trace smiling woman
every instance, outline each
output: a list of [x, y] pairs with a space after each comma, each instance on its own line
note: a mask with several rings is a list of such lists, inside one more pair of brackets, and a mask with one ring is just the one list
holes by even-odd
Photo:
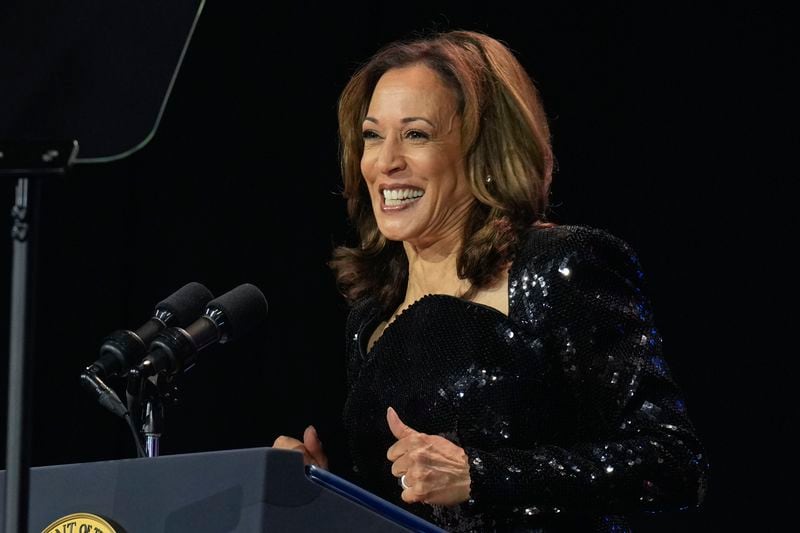
[[[635, 252], [624, 241], [598, 228], [550, 224], [546, 219], [553, 160], [546, 117], [533, 81], [504, 43], [478, 32], [453, 31], [388, 45], [361, 67], [344, 89], [339, 104], [342, 171], [349, 215], [359, 233], [359, 246], [335, 248], [331, 262], [340, 290], [351, 307], [346, 330], [349, 390], [343, 412], [355, 482], [450, 531], [627, 531], [630, 519], [699, 505], [704, 495], [707, 464], [680, 393], [669, 372]], [[310, 464], [328, 465], [319, 437], [310, 427], [301, 440], [280, 435], [273, 446], [299, 450]]]

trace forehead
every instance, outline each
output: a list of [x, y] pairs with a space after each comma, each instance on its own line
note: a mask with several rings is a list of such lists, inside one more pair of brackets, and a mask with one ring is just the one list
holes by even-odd
[[369, 107], [371, 116], [374, 112], [382, 112], [387, 113], [396, 112], [401, 114], [426, 112], [433, 114], [451, 114], [456, 108], [457, 102], [455, 93], [450, 87], [446, 85], [435, 71], [426, 65], [419, 64], [410, 66], [390, 69], [383, 74], [376, 85], [371, 98]]

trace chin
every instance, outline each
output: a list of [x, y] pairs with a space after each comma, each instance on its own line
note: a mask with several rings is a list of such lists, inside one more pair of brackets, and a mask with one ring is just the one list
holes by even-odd
[[408, 232], [398, 228], [391, 228], [383, 227], [379, 225], [378, 228], [380, 232], [387, 240], [392, 241], [405, 241], [409, 237]]
[[386, 239], [389, 241], [396, 241], [400, 242], [405, 240], [402, 235], [395, 232], [389, 232], [381, 231], [381, 233], [384, 237]]

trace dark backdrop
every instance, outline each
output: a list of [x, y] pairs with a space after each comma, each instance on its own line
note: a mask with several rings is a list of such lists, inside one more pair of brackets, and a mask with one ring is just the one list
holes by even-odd
[[[337, 96], [356, 65], [384, 43], [420, 29], [480, 29], [509, 43], [537, 82], [551, 121], [558, 167], [553, 186], [553, 220], [602, 227], [627, 240], [640, 253], [668, 359], [686, 394], [689, 411], [708, 447], [712, 470], [706, 507], [681, 526], [682, 530], [712, 531], [777, 523], [788, 501], [778, 488], [793, 457], [783, 434], [789, 424], [789, 316], [780, 311], [788, 301], [789, 265], [778, 244], [794, 238], [784, 203], [794, 167], [780, 161], [788, 146], [788, 89], [783, 82], [796, 56], [787, 44], [788, 16], [766, 7], [693, 8], [674, 5], [644, 10], [611, 4], [586, 8], [505, 2], [470, 5], [347, 3], [324, 9], [310, 5], [260, 7], [212, 0], [206, 5], [157, 134], [149, 145], [126, 159], [102, 165], [77, 165], [65, 178], [47, 180], [42, 194], [38, 261], [32, 462], [37, 466], [133, 457], [135, 452], [126, 426], [88, 398], [76, 379], [82, 368], [94, 359], [102, 337], [116, 328], [136, 328], [149, 317], [155, 303], [189, 281], [200, 281], [218, 295], [245, 281], [261, 287], [270, 304], [266, 328], [236, 343], [205, 349], [197, 366], [180, 378], [182, 404], [168, 412], [161, 454], [266, 446], [280, 433], [298, 436], [312, 422], [333, 454], [343, 446], [338, 417], [344, 396], [343, 325], [347, 312], [325, 264], [333, 245], [352, 239], [339, 190], [335, 109]], [[11, 208], [13, 181], [2, 182], [3, 202]], [[3, 340], [7, 338], [8, 305], [0, 307]], [[10, 241], [1, 267], [9, 280]], [[8, 302], [8, 283], [2, 283], [0, 297]], [[5, 349], [1, 378], [5, 391]]]

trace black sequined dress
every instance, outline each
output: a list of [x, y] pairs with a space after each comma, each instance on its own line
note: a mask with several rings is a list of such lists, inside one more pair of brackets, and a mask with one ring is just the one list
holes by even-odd
[[[518, 250], [509, 273], [509, 316], [487, 306], [444, 295], [428, 295], [412, 304], [389, 326], [367, 354], [366, 343], [377, 325], [386, 318], [372, 299], [364, 299], [352, 308], [347, 323], [349, 389], [343, 415], [354, 472], [350, 477], [360, 485], [450, 531], [628, 531], [626, 516], [698, 506], [704, 494], [707, 468], [703, 448], [686, 413], [684, 402], [662, 355], [661, 343], [643, 287], [643, 276], [637, 256], [625, 242], [602, 230], [579, 226], [558, 226], [532, 230]], [[392, 405], [405, 423], [416, 430], [445, 437], [465, 449], [470, 462], [471, 500], [455, 507], [405, 504], [385, 452], [395, 441], [386, 423], [386, 409]]]

